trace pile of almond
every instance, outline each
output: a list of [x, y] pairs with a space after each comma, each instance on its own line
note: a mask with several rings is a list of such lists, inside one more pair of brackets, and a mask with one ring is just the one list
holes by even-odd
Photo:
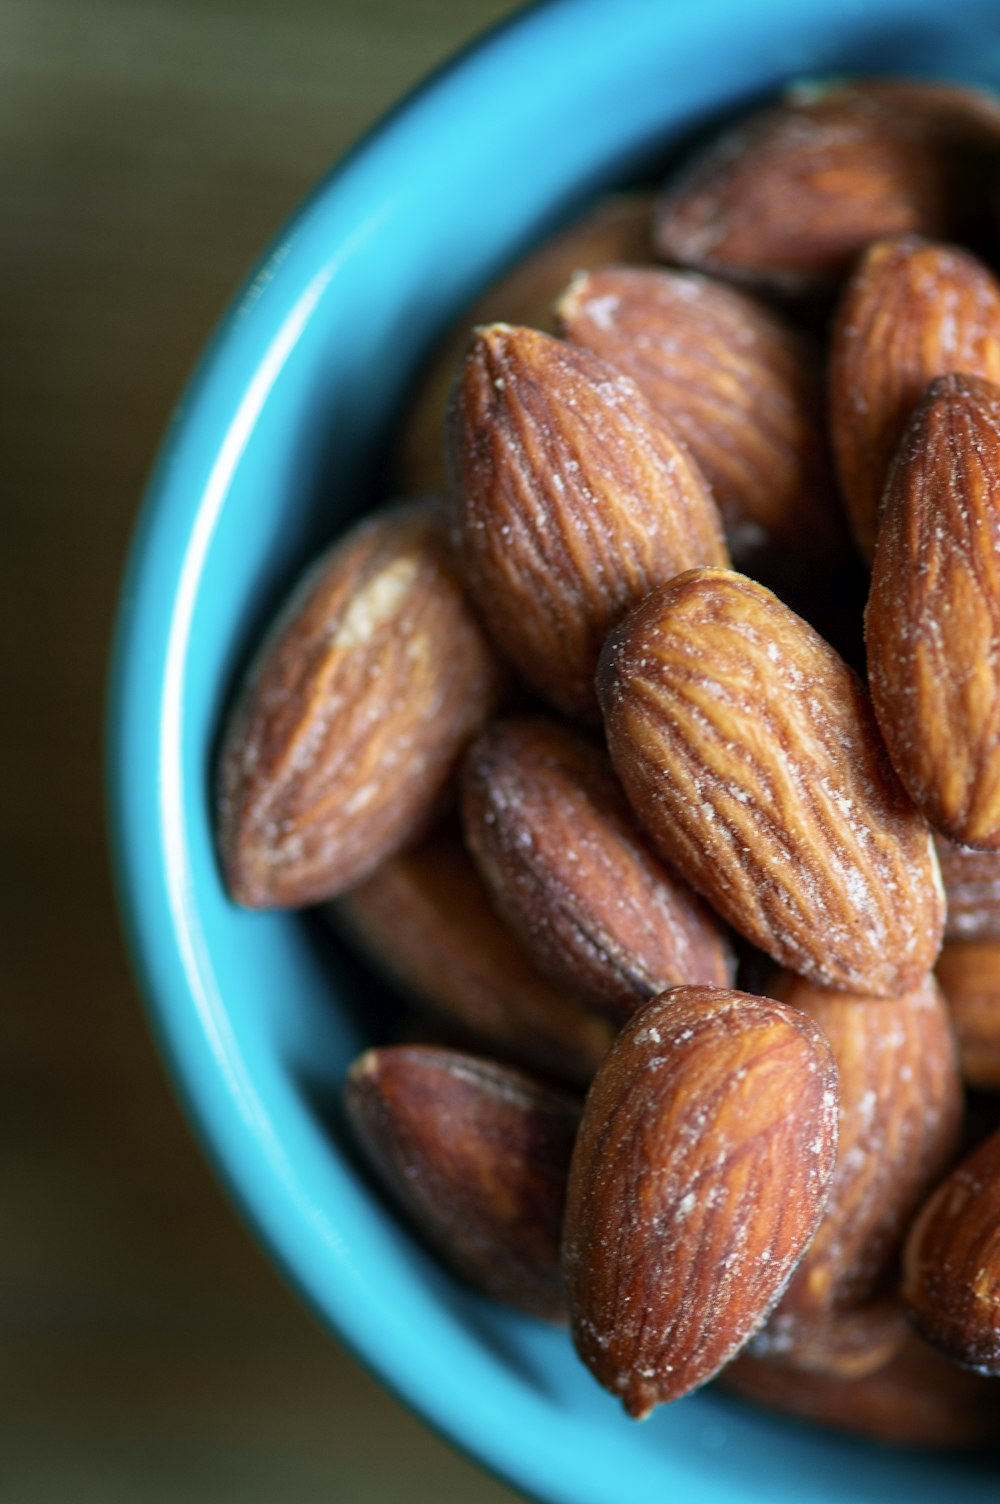
[[720, 135], [660, 193], [605, 201], [489, 291], [427, 377], [408, 417], [398, 471], [402, 501], [370, 515], [313, 565], [267, 637], [229, 721], [220, 764], [219, 843], [227, 885], [237, 902], [263, 908], [321, 904], [377, 971], [394, 981], [416, 1011], [350, 1069], [345, 1106], [363, 1152], [420, 1235], [475, 1287], [532, 1315], [568, 1324], [585, 1365], [637, 1418], [711, 1380], [785, 1411], [897, 1442], [980, 1442], [1000, 1436], [1000, 1268], [1000, 921], [1000, 286], [986, 263], [1000, 252], [1000, 102], [959, 86], [873, 81], [796, 90]]

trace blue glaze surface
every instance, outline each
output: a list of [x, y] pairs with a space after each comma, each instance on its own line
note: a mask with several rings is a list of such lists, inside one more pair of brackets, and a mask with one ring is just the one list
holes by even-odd
[[342, 1145], [335, 1106], [345, 1066], [363, 1042], [350, 1006], [359, 984], [297, 916], [244, 914], [226, 900], [214, 855], [211, 818], [212, 757], [224, 707], [248, 648], [308, 555], [366, 503], [396, 407], [433, 335], [501, 266], [590, 195], [640, 172], [691, 129], [804, 75], [894, 71], [1000, 84], [1000, 8], [991, 0], [822, 0], [810, 7], [784, 0], [555, 0], [500, 28], [405, 102], [321, 184], [227, 314], [172, 422], [146, 496], [122, 593], [109, 706], [109, 801], [118, 886], [133, 954], [161, 1046], [205, 1147], [261, 1239], [315, 1309], [366, 1363], [432, 1424], [520, 1488], [554, 1504], [610, 1504], [625, 1499], [732, 1501], [877, 1500], [904, 1488], [911, 1503], [995, 1501], [999, 1465], [899, 1456], [768, 1417], [709, 1394], [691, 1397], [639, 1426], [627, 1420], [577, 1363], [567, 1337], [469, 1295], [428, 1260], [370, 1192]]

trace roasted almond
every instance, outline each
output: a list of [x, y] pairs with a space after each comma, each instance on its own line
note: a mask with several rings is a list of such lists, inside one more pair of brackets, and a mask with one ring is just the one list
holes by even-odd
[[979, 221], [995, 175], [1000, 109], [991, 95], [949, 85], [866, 79], [855, 83], [803, 85], [720, 134], [664, 192], [655, 210], [655, 242], [660, 257], [785, 295], [800, 295], [834, 284], [872, 241], [904, 232], [960, 238]]
[[577, 1101], [511, 1069], [454, 1051], [400, 1046], [367, 1051], [352, 1066], [345, 1085], [345, 1108], [361, 1147], [389, 1192], [429, 1243], [473, 1286], [503, 1303], [551, 1321], [566, 1320], [559, 1249], [568, 1165], [581, 1110]]
[[498, 918], [457, 831], [449, 828], [390, 858], [369, 879], [330, 905], [331, 918], [377, 970], [435, 1015], [456, 1025], [478, 1049], [569, 1082], [586, 1085], [612, 1041], [611, 1024], [585, 1009], [539, 974], [507, 927]]
[[557, 304], [560, 332], [631, 376], [655, 410], [689, 448], [711, 488], [722, 517], [729, 550], [738, 567], [774, 577], [806, 574], [814, 584], [818, 564], [829, 568], [844, 551], [845, 536], [831, 492], [819, 352], [811, 343], [758, 301], [715, 280], [697, 274], [656, 269], [613, 266], [577, 275]]
[[237, 902], [254, 908], [302, 906], [332, 896], [365, 878], [386, 856], [429, 826], [464, 744], [494, 709], [501, 682], [495, 659], [468, 607], [454, 573], [437, 504], [408, 504], [366, 519], [314, 564], [293, 594], [253, 664], [224, 737], [219, 776], [218, 840], [227, 887]]
[[896, 1294], [841, 1308], [835, 1307], [805, 1311], [785, 1311], [783, 1299], [760, 1332], [754, 1336], [743, 1350], [745, 1354], [797, 1371], [849, 1380], [877, 1372], [901, 1352], [912, 1334], [901, 1300]]
[[944, 836], [936, 835], [935, 840], [947, 901], [946, 940], [1000, 939], [1000, 852], [980, 852], [949, 842]]
[[1000, 841], [1000, 387], [971, 376], [953, 374], [933, 380], [906, 433], [889, 480], [865, 619], [869, 678], [873, 704], [890, 757], [912, 799], [936, 828], [963, 845], [995, 850]]
[[577, 1350], [598, 1381], [619, 1398], [635, 1419], [707, 1382], [764, 1321], [820, 1221], [836, 1152], [837, 1072], [827, 1045], [811, 1019], [781, 1003], [723, 989], [684, 987], [666, 993], [642, 1007], [624, 1027], [591, 1086], [573, 1156], [565, 1218], [564, 1253], [571, 1324]]
[[694, 564], [727, 561], [718, 514], [701, 473], [682, 445], [669, 434], [631, 381], [591, 353], [531, 329], [495, 325], [478, 330], [457, 381], [450, 414], [451, 490], [458, 552], [470, 590], [487, 628], [530, 685], [558, 709], [573, 715], [597, 717], [593, 681], [598, 653], [609, 628], [656, 585]]
[[940, 944], [944, 904], [930, 832], [904, 793], [883, 749], [865, 691], [856, 675], [814, 631], [761, 585], [726, 570], [692, 570], [651, 594], [610, 636], [600, 661], [599, 690], [611, 756], [632, 805], [659, 850], [733, 927], [786, 967], [823, 986], [888, 998], [918, 985], [933, 964]]
[[621, 1019], [650, 997], [673, 985], [692, 983], [725, 986], [733, 982], [733, 958], [722, 924], [693, 891], [655, 855], [631, 812], [604, 752], [576, 733], [540, 718], [523, 716], [493, 722], [470, 747], [463, 768], [463, 811], [466, 839], [496, 909], [552, 982]]
[[926, 1203], [911, 1228], [905, 1248], [902, 1293], [914, 1323], [925, 1339], [957, 1362], [986, 1374], [1000, 1374], [1000, 1132], [982, 1142], [938, 1187]]
[[970, 1085], [991, 1090], [1000, 1089], [1000, 939], [978, 940], [946, 943], [938, 960], [936, 971], [939, 983], [947, 1001], [957, 1040], [963, 1076]]
[[964, 250], [907, 236], [874, 244], [862, 258], [847, 287], [834, 324], [830, 362], [829, 388], [832, 440], [843, 495], [858, 544], [870, 559], [879, 527], [880, 503], [891, 461], [913, 412], [932, 378], [958, 370], [1000, 381], [1000, 286], [984, 266]]

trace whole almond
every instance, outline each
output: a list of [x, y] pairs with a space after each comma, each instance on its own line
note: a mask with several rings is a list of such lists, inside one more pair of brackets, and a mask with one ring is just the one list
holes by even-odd
[[611, 756], [634, 809], [661, 852], [733, 927], [782, 964], [823, 986], [888, 998], [918, 985], [937, 957], [943, 924], [943, 897], [930, 833], [901, 788], [882, 746], [866, 694], [856, 675], [816, 633], [762, 585], [723, 570], [692, 570], [654, 592], [610, 636], [600, 661], [599, 688]]
[[457, 833], [449, 828], [388, 860], [365, 882], [329, 905], [332, 919], [375, 969], [436, 1016], [454, 1024], [477, 1049], [574, 1084], [586, 1085], [612, 1041], [612, 1027], [540, 975], [511, 933], [493, 911], [483, 885]]
[[937, 237], [960, 236], [981, 218], [993, 177], [1000, 130], [1000, 108], [990, 95], [948, 85], [881, 80], [843, 84], [803, 86], [718, 135], [662, 195], [655, 212], [655, 241], [660, 257], [778, 293], [798, 296], [830, 285], [847, 272], [856, 256], [875, 240], [909, 231]]
[[959, 1363], [983, 1373], [1000, 1374], [1000, 1133], [994, 1133], [958, 1165], [929, 1198], [911, 1228], [904, 1253], [902, 1294], [914, 1322], [925, 1339]]
[[1000, 285], [980, 262], [963, 250], [910, 236], [878, 242], [863, 256], [846, 289], [833, 328], [829, 382], [832, 439], [842, 492], [859, 546], [870, 559], [879, 527], [880, 502], [893, 455], [916, 406], [933, 377], [960, 370], [1000, 381]]
[[947, 901], [946, 940], [1000, 939], [1000, 852], [980, 852], [949, 842], [944, 836], [936, 835], [935, 840]]
[[832, 502], [819, 357], [812, 344], [758, 301], [708, 277], [662, 269], [612, 266], [577, 275], [557, 304], [560, 332], [626, 373], [689, 448], [711, 488], [722, 517], [729, 551], [737, 565], [754, 574], [761, 567], [773, 576], [806, 573], [815, 587], [815, 568], [845, 553], [843, 530]]
[[904, 1349], [912, 1332], [900, 1298], [894, 1293], [873, 1300], [848, 1306], [802, 1311], [785, 1311], [783, 1299], [766, 1324], [743, 1349], [745, 1354], [791, 1370], [851, 1380], [879, 1371]]
[[684, 447], [669, 435], [632, 382], [588, 352], [531, 329], [495, 325], [478, 330], [453, 394], [449, 425], [453, 513], [458, 550], [472, 596], [491, 634], [530, 685], [560, 711], [596, 718], [593, 678], [599, 651], [609, 628], [654, 586], [694, 564], [726, 562], [720, 519], [705, 482]]
[[251, 668], [225, 732], [219, 772], [218, 840], [227, 886], [236, 901], [253, 908], [302, 906], [332, 896], [365, 878], [386, 856], [429, 826], [464, 744], [486, 719], [498, 700], [500, 680], [495, 660], [468, 608], [454, 573], [437, 504], [408, 504], [366, 519], [313, 565], [288, 602]]
[[722, 925], [699, 897], [654, 854], [625, 800], [605, 753], [576, 733], [540, 718], [513, 717], [493, 723], [470, 747], [463, 768], [463, 815], [467, 842], [497, 910], [551, 981], [621, 1019], [650, 997], [675, 984], [692, 983], [725, 986], [733, 981], [733, 957]]
[[594, 1375], [636, 1419], [708, 1381], [764, 1321], [819, 1223], [836, 1152], [836, 1071], [828, 1047], [811, 1019], [784, 1004], [722, 989], [686, 987], [672, 990], [642, 1007], [624, 1027], [591, 1086], [573, 1156], [565, 1214], [564, 1257], [572, 1331], [577, 1350]]
[[358, 1141], [385, 1186], [422, 1234], [467, 1282], [499, 1301], [553, 1322], [566, 1320], [559, 1248], [568, 1166], [580, 1113], [578, 1102], [514, 1070], [454, 1051], [400, 1046], [367, 1051], [352, 1066], [345, 1085], [345, 1107]]
[[911, 797], [932, 824], [961, 845], [995, 849], [1000, 842], [1000, 387], [974, 377], [954, 374], [933, 380], [907, 431], [889, 480], [865, 620], [870, 689], [881, 731], [895, 768]]
[[963, 1077], [971, 1085], [990, 1090], [1000, 1089], [1000, 940], [990, 939], [946, 943], [938, 960], [936, 974], [947, 1001], [957, 1040]]

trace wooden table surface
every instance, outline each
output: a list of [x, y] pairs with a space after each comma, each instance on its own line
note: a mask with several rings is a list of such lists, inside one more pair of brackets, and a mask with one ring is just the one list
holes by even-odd
[[255, 255], [321, 171], [409, 84], [471, 35], [515, 8], [492, 0], [0, 0], [0, 490], [4, 515], [2, 699], [3, 1001], [0, 1030], [0, 1499], [11, 1504], [186, 1504], [512, 1500], [513, 1496], [430, 1434], [349, 1360], [282, 1284], [217, 1187], [180, 1116], [149, 1038], [118, 936], [106, 863], [101, 796], [101, 720], [107, 645], [123, 557], [148, 465], [174, 398], [211, 325]]

